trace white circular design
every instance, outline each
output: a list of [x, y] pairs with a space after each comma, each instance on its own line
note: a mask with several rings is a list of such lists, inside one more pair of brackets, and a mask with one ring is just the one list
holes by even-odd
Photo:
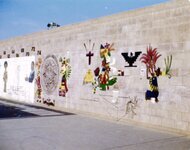
[[55, 55], [48, 55], [44, 60], [42, 64], [41, 71], [41, 79], [42, 87], [43, 91], [44, 91], [49, 95], [53, 92], [54, 92], [57, 87], [59, 80], [59, 66], [58, 61]]

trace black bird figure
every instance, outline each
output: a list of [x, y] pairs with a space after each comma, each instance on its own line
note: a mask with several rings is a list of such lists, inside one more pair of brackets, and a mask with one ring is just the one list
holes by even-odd
[[133, 65], [135, 61], [136, 61], [138, 57], [142, 52], [140, 51], [137, 52], [136, 51], [134, 57], [132, 52], [130, 52], [130, 57], [128, 52], [124, 53], [121, 53], [124, 58], [127, 63], [128, 61], [129, 66], [124, 66], [127, 67], [138, 67], [135, 65]]

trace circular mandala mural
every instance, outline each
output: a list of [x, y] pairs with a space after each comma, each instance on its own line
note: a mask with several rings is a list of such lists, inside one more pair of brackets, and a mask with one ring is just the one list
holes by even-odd
[[41, 80], [43, 91], [47, 92], [45, 93], [47, 94], [51, 94], [57, 87], [59, 80], [59, 66], [58, 61], [55, 55], [48, 55], [44, 60], [42, 65], [41, 72], [42, 82]]

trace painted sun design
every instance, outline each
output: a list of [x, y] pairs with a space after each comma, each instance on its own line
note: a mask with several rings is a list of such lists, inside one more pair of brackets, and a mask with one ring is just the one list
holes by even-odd
[[42, 79], [42, 86], [43, 90], [47, 93], [45, 94], [52, 94], [50, 93], [54, 92], [58, 85], [59, 79], [59, 66], [58, 61], [55, 55], [48, 55], [45, 59], [42, 65], [42, 69], [41, 73]]

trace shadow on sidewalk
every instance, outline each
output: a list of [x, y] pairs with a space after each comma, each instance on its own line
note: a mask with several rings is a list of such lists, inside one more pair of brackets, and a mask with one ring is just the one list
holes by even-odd
[[[59, 111], [55, 111], [50, 109], [46, 109], [46, 108], [32, 106], [19, 104], [20, 105], [25, 107], [21, 107], [7, 104], [3, 103], [0, 102], [0, 119], [9, 119], [18, 118], [16, 119], [20, 118], [35, 117], [46, 117], [59, 116], [70, 115], [74, 115], [76, 114], [65, 112]], [[37, 113], [29, 112], [31, 111], [26, 109], [28, 108], [31, 108], [37, 111], [35, 112]]]

